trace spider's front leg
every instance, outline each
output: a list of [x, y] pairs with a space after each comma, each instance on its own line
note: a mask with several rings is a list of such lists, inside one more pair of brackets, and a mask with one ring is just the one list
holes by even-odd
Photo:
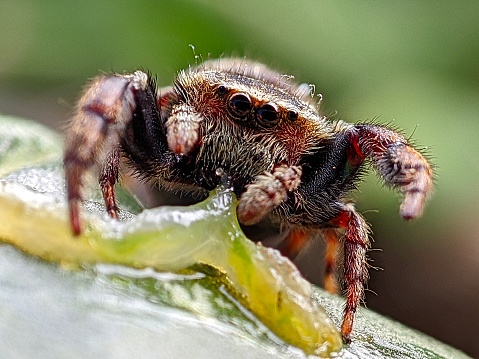
[[373, 165], [381, 177], [385, 180], [386, 184], [398, 189], [403, 196], [403, 200], [400, 209], [400, 214], [404, 219], [409, 220], [416, 218], [422, 214], [426, 201], [432, 192], [433, 184], [433, 171], [427, 160], [415, 148], [408, 144], [405, 138], [396, 132], [384, 127], [367, 124], [352, 126], [348, 131], [352, 150], [348, 154], [348, 161], [354, 165], [361, 163], [367, 158], [371, 159]]
[[119, 154], [119, 140], [127, 125], [131, 121], [138, 106], [146, 108], [157, 108], [156, 99], [147, 74], [139, 71], [132, 74], [124, 75], [108, 75], [96, 77], [78, 102], [72, 122], [67, 130], [65, 139], [64, 164], [66, 179], [67, 195], [72, 233], [78, 235], [81, 231], [80, 210], [85, 174], [97, 164], [101, 165], [99, 180], [107, 208], [108, 213], [113, 217], [117, 217], [117, 210], [113, 187], [118, 178]]
[[[328, 230], [329, 239], [326, 235], [327, 243], [327, 248], [331, 248], [331, 243], [338, 243], [342, 239], [344, 251], [344, 278], [346, 285], [346, 306], [344, 311], [343, 320], [341, 327], [341, 332], [344, 342], [350, 343], [350, 337], [353, 327], [354, 317], [357, 309], [364, 295], [364, 287], [367, 282], [369, 276], [367, 266], [367, 259], [366, 254], [370, 246], [369, 235], [369, 228], [362, 216], [358, 214], [352, 205], [343, 205], [341, 212], [334, 218], [329, 223], [335, 227]], [[337, 289], [336, 278], [328, 269], [331, 260], [335, 260], [336, 253], [330, 258], [326, 257], [326, 265], [325, 288], [329, 291], [334, 293]]]

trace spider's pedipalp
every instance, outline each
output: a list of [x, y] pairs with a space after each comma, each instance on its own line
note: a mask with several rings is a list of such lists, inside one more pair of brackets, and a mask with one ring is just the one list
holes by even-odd
[[249, 225], [257, 223], [261, 220], [282, 202], [286, 197], [288, 193], [296, 189], [300, 184], [300, 179], [302, 172], [300, 167], [296, 166], [288, 166], [282, 165], [274, 169], [272, 173], [268, 173], [263, 175], [258, 175], [253, 183], [247, 186], [245, 191], [240, 198], [237, 210], [239, 221], [244, 224]]
[[191, 107], [185, 104], [182, 104], [173, 108], [170, 116], [165, 124], [167, 131], [167, 139], [168, 145], [172, 152], [180, 155], [183, 154], [188, 154], [197, 146], [200, 139], [199, 130], [200, 123], [202, 119]]

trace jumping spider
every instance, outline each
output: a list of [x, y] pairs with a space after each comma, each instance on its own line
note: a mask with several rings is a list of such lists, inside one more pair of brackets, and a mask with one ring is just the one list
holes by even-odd
[[425, 158], [401, 135], [387, 127], [370, 123], [350, 124], [340, 121], [331, 121], [319, 114], [317, 103], [304, 86], [295, 84], [292, 79], [255, 62], [239, 59], [209, 60], [179, 73], [172, 86], [157, 90], [155, 81], [149, 74], [139, 71], [129, 74], [115, 74], [99, 76], [93, 80], [79, 101], [71, 124], [66, 134], [64, 160], [71, 227], [74, 234], [81, 233], [80, 210], [85, 174], [100, 161], [99, 182], [108, 213], [113, 219], [118, 216], [114, 187], [119, 177], [120, 157], [140, 176], [166, 189], [207, 193], [220, 183], [218, 168], [226, 173], [239, 200], [237, 211], [239, 221], [246, 225], [254, 224], [265, 218], [278, 222], [289, 233], [286, 240], [290, 248], [302, 247], [314, 236], [322, 236], [326, 243], [325, 289], [334, 292], [338, 290], [335, 267], [338, 246], [342, 243], [344, 255], [344, 276], [347, 300], [341, 330], [344, 341], [349, 342], [355, 312], [363, 296], [368, 277], [366, 253], [370, 245], [368, 225], [346, 197], [351, 190], [355, 189], [365, 162], [370, 162], [386, 184], [399, 190], [403, 198], [399, 213], [406, 220], [414, 219], [422, 213], [425, 202], [432, 190], [433, 176], [431, 167]]

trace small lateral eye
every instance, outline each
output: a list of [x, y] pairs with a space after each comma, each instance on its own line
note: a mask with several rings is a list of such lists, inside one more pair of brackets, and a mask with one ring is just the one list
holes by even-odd
[[228, 90], [228, 88], [227, 87], [223, 85], [219, 85], [216, 91], [218, 95], [222, 96], [226, 94], [227, 94]]
[[252, 103], [251, 99], [249, 95], [245, 93], [235, 93], [230, 97], [229, 102], [229, 107], [234, 116], [241, 117], [246, 117], [250, 112], [252, 107]]
[[294, 110], [289, 110], [287, 114], [287, 118], [292, 121], [293, 121], [297, 120], [298, 116], [298, 112]]
[[276, 125], [279, 120], [279, 110], [276, 104], [272, 103], [268, 103], [261, 105], [257, 110], [257, 117], [259, 124], [265, 127], [272, 127], [272, 126]]

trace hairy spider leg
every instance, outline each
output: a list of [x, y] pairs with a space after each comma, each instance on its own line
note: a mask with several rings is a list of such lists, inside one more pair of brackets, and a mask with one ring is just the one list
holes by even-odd
[[74, 235], [79, 235], [81, 231], [80, 210], [85, 174], [97, 164], [107, 157], [109, 162], [104, 165], [101, 171], [100, 177], [103, 195], [110, 215], [117, 216], [117, 210], [112, 186], [118, 177], [117, 155], [120, 134], [131, 119], [137, 106], [136, 94], [147, 89], [148, 77], [145, 73], [138, 71], [131, 75], [118, 75], [102, 76], [95, 78], [78, 103], [76, 110], [65, 139], [64, 163], [71, 229]]
[[[344, 235], [342, 238], [344, 249], [344, 279], [346, 283], [346, 303], [341, 330], [343, 341], [347, 343], [351, 341], [350, 336], [353, 326], [355, 312], [364, 295], [364, 286], [368, 279], [367, 260], [366, 254], [370, 245], [369, 236], [369, 229], [365, 221], [355, 210], [351, 205], [345, 205], [340, 213], [336, 218], [332, 219], [330, 223], [338, 228], [344, 229]], [[339, 243], [339, 235], [336, 238]]]
[[281, 254], [293, 260], [308, 247], [312, 240], [319, 233], [325, 242], [325, 264], [323, 283], [324, 289], [330, 293], [337, 294], [341, 291], [337, 279], [337, 267], [340, 243], [339, 239], [341, 236], [337, 228], [322, 228], [318, 230], [309, 230], [299, 227], [290, 230], [288, 234], [280, 245], [279, 249]]
[[324, 289], [329, 292], [337, 295], [340, 291], [340, 287], [338, 283], [337, 276], [337, 267], [340, 243], [339, 239], [341, 235], [336, 228], [325, 228], [320, 230], [325, 241], [325, 267], [323, 283], [324, 285]]
[[348, 154], [349, 161], [354, 164], [362, 162], [365, 158], [369, 158], [380, 176], [384, 179], [386, 185], [397, 188], [404, 198], [400, 207], [400, 215], [407, 220], [414, 219], [422, 214], [425, 202], [432, 192], [433, 182], [433, 171], [427, 160], [416, 149], [409, 145], [403, 136], [385, 127], [368, 124], [353, 125], [349, 130], [351, 148]]
[[311, 231], [300, 227], [291, 229], [285, 238], [280, 245], [279, 249], [282, 255], [289, 258], [289, 259], [293, 260], [309, 245], [311, 238]]
[[114, 187], [116, 183], [119, 179], [119, 170], [120, 158], [119, 149], [115, 147], [108, 155], [103, 167], [100, 172], [99, 178], [98, 180], [103, 197], [106, 208], [107, 213], [111, 218], [118, 219], [118, 207], [116, 201]]

